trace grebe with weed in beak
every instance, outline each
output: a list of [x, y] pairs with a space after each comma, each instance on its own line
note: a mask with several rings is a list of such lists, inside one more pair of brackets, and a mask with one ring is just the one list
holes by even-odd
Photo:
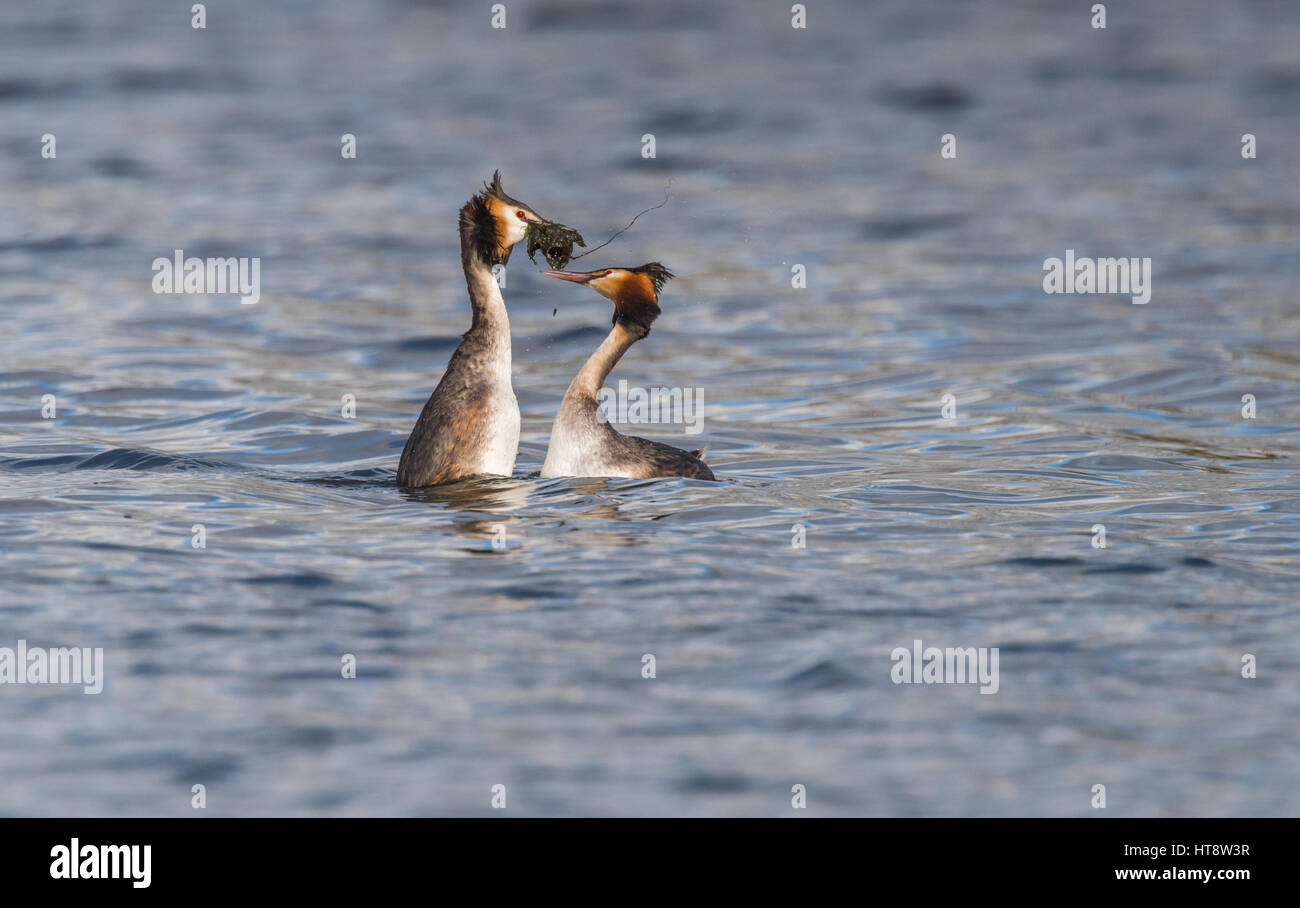
[[546, 275], [586, 285], [614, 302], [613, 329], [570, 383], [555, 421], [541, 474], [543, 478], [563, 476], [644, 478], [674, 476], [712, 480], [716, 477], [701, 458], [703, 450], [690, 452], [657, 442], [622, 434], [601, 417], [597, 395], [607, 376], [632, 344], [646, 336], [659, 313], [658, 295], [664, 283], [674, 276], [657, 261], [636, 268], [599, 269], [591, 272], [543, 271]]
[[511, 476], [517, 456], [521, 417], [511, 380], [511, 341], [507, 310], [492, 266], [507, 263], [514, 245], [524, 239], [530, 225], [550, 224], [527, 205], [508, 196], [502, 188], [499, 172], [494, 173], [491, 185], [487, 184], [462, 207], [459, 213], [461, 259], [473, 313], [472, 324], [449, 361], [445, 373], [425, 405], [404, 447], [397, 473], [397, 484], [408, 487], [438, 486], [476, 475]]

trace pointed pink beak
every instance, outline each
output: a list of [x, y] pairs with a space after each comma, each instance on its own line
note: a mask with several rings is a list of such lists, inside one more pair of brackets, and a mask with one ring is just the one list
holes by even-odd
[[586, 283], [593, 279], [595, 275], [588, 273], [553, 270], [544, 270], [540, 272], [546, 275], [565, 280], [578, 283]]

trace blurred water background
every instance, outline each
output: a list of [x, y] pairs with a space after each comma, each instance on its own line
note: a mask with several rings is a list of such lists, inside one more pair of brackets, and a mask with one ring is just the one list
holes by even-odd
[[[104, 647], [106, 682], [98, 697], [60, 686], [0, 686], [0, 814], [190, 815], [191, 785], [206, 784], [209, 814], [481, 815], [501, 782], [511, 815], [789, 815], [792, 784], [808, 786], [808, 815], [1091, 815], [1091, 786], [1107, 785], [1109, 815], [1295, 815], [1299, 806], [1300, 355], [1296, 292], [1300, 222], [1300, 6], [1282, 1], [1111, 3], [1104, 31], [1080, 2], [809, 2], [807, 29], [791, 29], [789, 3], [512, 1], [499, 31], [486, 2], [210, 2], [206, 30], [191, 29], [189, 3], [53, 1], [0, 8], [0, 645]], [[605, 300], [546, 278], [517, 250], [507, 275], [523, 436], [515, 478], [414, 493], [393, 480], [403, 440], [470, 318], [457, 259], [456, 208], [499, 166], [509, 192], [599, 242], [668, 192], [670, 203], [575, 268], [662, 261], [674, 270], [660, 321], [611, 379], [704, 389], [704, 433], [662, 425], [632, 431], [708, 451], [720, 482], [537, 479], [552, 419], [568, 381], [609, 326]], [[262, 301], [152, 293], [151, 261], [180, 247], [189, 256], [260, 256]], [[890, 651], [918, 639], [932, 646], [1000, 646], [1000, 689], [892, 684]], [[1152, 300], [1043, 293], [1043, 260], [1066, 254], [1153, 258]], [[340, 678], [341, 654], [357, 656], [358, 678]], [[1242, 159], [1241, 134], [1257, 136], [1258, 158]], [[340, 157], [342, 134], [357, 136], [357, 159]], [[955, 395], [957, 420], [940, 419], [942, 395]], [[944, 133], [957, 136], [957, 158], [939, 156]], [[1245, 653], [1258, 657], [1258, 678], [1240, 677]], [[791, 287], [791, 265], [807, 267], [807, 289]], [[40, 418], [44, 394], [56, 395], [57, 419]]]

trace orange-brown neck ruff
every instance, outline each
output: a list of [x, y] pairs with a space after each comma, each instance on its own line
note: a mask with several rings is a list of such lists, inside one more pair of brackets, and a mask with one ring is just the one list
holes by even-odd
[[459, 214], [462, 255], [463, 264], [469, 265], [471, 259], [476, 259], [489, 267], [496, 264], [504, 264], [508, 259], [512, 248], [505, 245], [498, 214], [506, 209], [502, 201], [485, 192], [480, 192], [471, 198], [462, 208]]
[[492, 227], [495, 240], [495, 250], [498, 261], [504, 264], [508, 259], [513, 248], [505, 245], [503, 222], [507, 219], [515, 218], [516, 206], [494, 195], [490, 195], [487, 200], [487, 206], [492, 219]]
[[636, 272], [628, 272], [621, 280], [612, 295], [615, 306], [612, 322], [616, 325], [622, 325], [640, 338], [648, 334], [653, 323], [662, 312], [656, 300], [654, 284], [648, 275]]

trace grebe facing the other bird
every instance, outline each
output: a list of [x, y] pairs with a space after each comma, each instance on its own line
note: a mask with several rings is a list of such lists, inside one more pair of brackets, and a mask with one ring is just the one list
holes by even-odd
[[409, 487], [435, 486], [478, 475], [511, 476], [515, 463], [520, 432], [520, 413], [511, 380], [512, 358], [509, 320], [501, 290], [492, 269], [507, 262], [514, 246], [528, 235], [530, 227], [562, 227], [542, 218], [529, 206], [505, 194], [497, 171], [492, 181], [462, 207], [459, 214], [461, 259], [473, 314], [472, 322], [410, 433], [399, 462], [397, 483]]
[[542, 273], [567, 281], [585, 284], [614, 302], [613, 329], [570, 383], [554, 424], [541, 476], [545, 478], [564, 476], [642, 478], [676, 476], [712, 480], [716, 477], [701, 458], [703, 451], [688, 452], [663, 443], [621, 434], [601, 417], [597, 396], [607, 376], [632, 344], [645, 337], [661, 312], [657, 297], [665, 282], [674, 276], [661, 263], [653, 262], [634, 268], [613, 268], [584, 272], [548, 270]]

